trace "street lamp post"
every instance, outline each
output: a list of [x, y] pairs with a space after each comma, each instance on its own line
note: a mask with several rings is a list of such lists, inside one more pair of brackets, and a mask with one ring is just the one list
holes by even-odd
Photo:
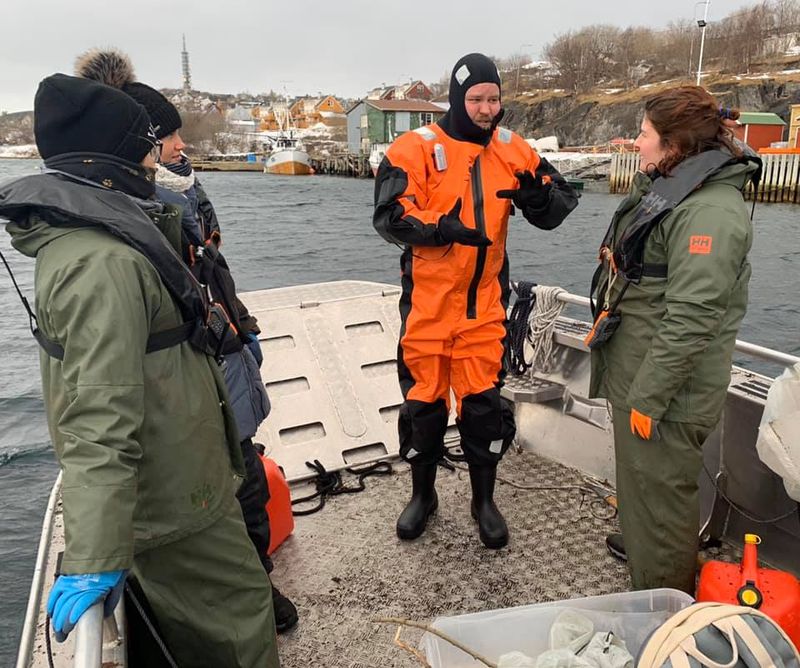
[[701, 38], [697, 73], [696, 84], [699, 86], [701, 82], [702, 68], [702, 62], [704, 50], [704, 44], [707, 25], [708, 13], [711, 0], [705, 0], [702, 2], [696, 2], [695, 9], [701, 4], [705, 5], [704, 14], [702, 19], [697, 20], [697, 24], [701, 29]]

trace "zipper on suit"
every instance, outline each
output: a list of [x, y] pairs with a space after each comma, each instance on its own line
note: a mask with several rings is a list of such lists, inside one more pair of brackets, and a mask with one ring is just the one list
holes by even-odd
[[[471, 183], [473, 199], [473, 207], [476, 229], [485, 235], [486, 231], [484, 212], [484, 196], [482, 186], [480, 159], [479, 155], [473, 164], [471, 171]], [[478, 287], [484, 270], [487, 251], [487, 247], [478, 247], [475, 268], [472, 279], [469, 286], [467, 298], [467, 311], [466, 315], [468, 319], [477, 319], [477, 313], [476, 304]]]

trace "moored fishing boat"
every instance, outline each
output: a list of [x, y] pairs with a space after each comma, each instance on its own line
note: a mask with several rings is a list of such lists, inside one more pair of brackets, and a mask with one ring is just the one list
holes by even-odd
[[271, 152], [264, 158], [264, 173], [288, 175], [308, 175], [313, 173], [308, 153], [304, 149], [299, 140], [290, 135], [288, 136], [280, 136], [273, 141]]

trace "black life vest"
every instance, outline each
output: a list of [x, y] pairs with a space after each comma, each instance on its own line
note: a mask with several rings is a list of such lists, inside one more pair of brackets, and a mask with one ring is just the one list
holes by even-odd
[[[128, 196], [119, 192], [79, 182], [61, 174], [43, 174], [18, 179], [0, 186], [0, 216], [23, 224], [33, 212], [52, 226], [101, 228], [143, 254], [156, 270], [163, 284], [178, 306], [184, 322], [180, 326], [149, 334], [145, 353], [158, 351], [187, 341], [201, 352], [219, 358], [229, 326], [220, 320], [221, 313], [211, 310], [202, 288], [180, 257], [144, 211]], [[45, 352], [52, 357], [62, 360], [65, 352], [59, 343], [48, 338], [35, 326], [36, 316], [14, 280], [15, 287], [29, 315], [32, 333]]]
[[[727, 150], [713, 149], [685, 158], [668, 176], [655, 179], [649, 192], [642, 197], [635, 217], [615, 242], [613, 238], [615, 221], [611, 221], [600, 248], [600, 257], [603, 258], [608, 249], [612, 251], [614, 268], [619, 276], [627, 283], [638, 283], [644, 276], [666, 278], [668, 265], [644, 263], [645, 242], [655, 227], [685, 199], [696, 190], [711, 176], [729, 164], [755, 162], [759, 167], [751, 178], [756, 189], [761, 175], [761, 158], [748, 149], [741, 157], [735, 157]], [[595, 295], [604, 266], [601, 261], [592, 279], [590, 297]], [[591, 310], [596, 317], [594, 304]]]

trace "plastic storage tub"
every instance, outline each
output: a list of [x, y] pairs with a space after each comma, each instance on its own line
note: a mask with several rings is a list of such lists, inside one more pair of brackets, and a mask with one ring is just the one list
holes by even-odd
[[[594, 622], [596, 632], [610, 630], [625, 642], [629, 652], [635, 657], [647, 636], [676, 612], [692, 604], [695, 599], [683, 592], [671, 589], [656, 589], [558, 601], [435, 619], [432, 626], [462, 643], [470, 649], [496, 662], [502, 654], [517, 650], [533, 658], [549, 649], [549, 634], [553, 621], [567, 608], [580, 611]], [[470, 668], [484, 665], [442, 639], [427, 633], [422, 638], [421, 645], [432, 668]]]

